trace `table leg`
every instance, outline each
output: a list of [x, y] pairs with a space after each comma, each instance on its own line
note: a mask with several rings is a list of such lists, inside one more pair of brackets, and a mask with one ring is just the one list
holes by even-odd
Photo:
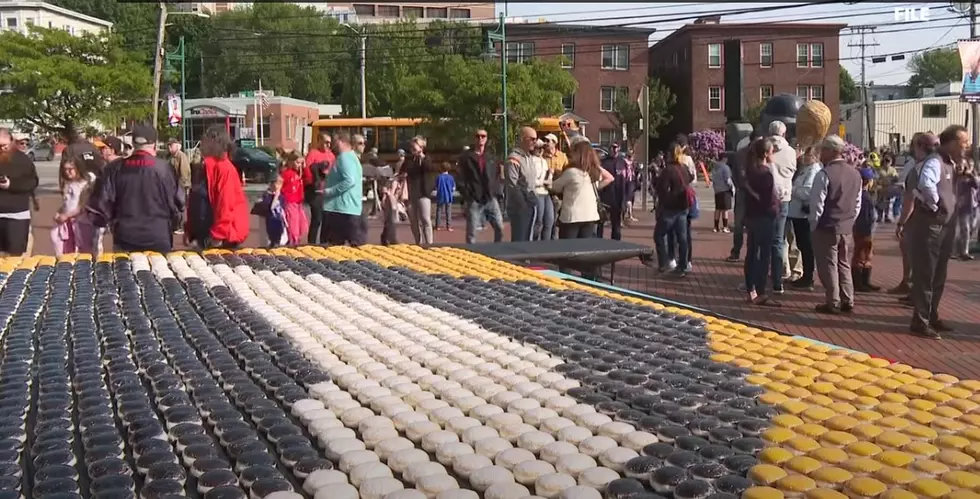
[[615, 285], [615, 273], [616, 263], [612, 262], [610, 266], [610, 276], [609, 280], [611, 285]]

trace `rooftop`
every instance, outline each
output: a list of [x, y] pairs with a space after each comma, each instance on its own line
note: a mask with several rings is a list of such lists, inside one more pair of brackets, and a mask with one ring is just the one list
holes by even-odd
[[703, 21], [685, 25], [658, 41], [656, 45], [661, 44], [694, 32], [710, 31], [725, 34], [736, 32], [758, 32], [762, 33], [774, 31], [819, 32], [833, 31], [838, 32], [848, 26], [847, 24], [835, 23], [804, 23], [794, 22], [790, 23], [774, 22], [744, 23], [728, 23], [716, 22], [714, 18], [704, 18]]
[[74, 11], [45, 2], [33, 1], [5, 0], [0, 0], [0, 9], [7, 10], [45, 10], [63, 15], [63, 16], [68, 17], [109, 28], [113, 27], [113, 23], [108, 21]]

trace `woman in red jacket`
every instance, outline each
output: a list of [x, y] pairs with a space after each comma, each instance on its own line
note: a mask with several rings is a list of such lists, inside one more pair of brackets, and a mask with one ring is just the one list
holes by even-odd
[[249, 234], [250, 211], [239, 172], [229, 159], [235, 145], [223, 126], [217, 125], [209, 128], [202, 139], [200, 147], [203, 159], [202, 167], [207, 177], [207, 190], [213, 216], [210, 232], [210, 241], [208, 246], [214, 248], [234, 248], [244, 243]]
[[293, 246], [300, 244], [308, 229], [309, 221], [303, 206], [304, 198], [304, 181], [303, 177], [304, 165], [304, 159], [295, 152], [290, 152], [285, 157], [285, 165], [280, 173], [283, 183], [281, 193], [284, 203], [284, 208], [287, 227], [288, 245]]

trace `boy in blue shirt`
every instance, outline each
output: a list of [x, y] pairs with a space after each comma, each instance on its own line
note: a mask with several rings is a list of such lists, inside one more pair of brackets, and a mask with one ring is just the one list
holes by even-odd
[[447, 162], [442, 165], [443, 172], [436, 178], [436, 191], [435, 195], [437, 207], [435, 217], [435, 230], [439, 230], [440, 226], [440, 215], [444, 213], [445, 221], [445, 229], [452, 232], [451, 221], [451, 209], [454, 198], [454, 192], [456, 188], [454, 179], [449, 172], [451, 165]]

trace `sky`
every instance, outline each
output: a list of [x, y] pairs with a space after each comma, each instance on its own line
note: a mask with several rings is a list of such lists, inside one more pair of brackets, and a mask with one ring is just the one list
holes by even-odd
[[[901, 85], [908, 80], [907, 61], [917, 52], [928, 49], [955, 45], [957, 40], [970, 38], [969, 21], [950, 10], [948, 3], [852, 2], [853, 6], [843, 3], [792, 8], [769, 13], [759, 12], [736, 15], [723, 15], [720, 22], [793, 22], [844, 23], [850, 26], [874, 26], [878, 32], [866, 35], [865, 43], [879, 45], [867, 48], [867, 82], [877, 84]], [[626, 3], [549, 3], [497, 2], [497, 12], [506, 11], [508, 18], [519, 17], [534, 21], [543, 18], [550, 21], [583, 24], [604, 24], [649, 23], [634, 25], [654, 27], [658, 30], [651, 38], [651, 42], [660, 39], [691, 20], [665, 22], [661, 20], [770, 6], [800, 4], [804, 2], [754, 3], [749, 2], [685, 3], [636, 2]], [[841, 33], [840, 62], [858, 82], [861, 68], [860, 49], [848, 45], [861, 43], [856, 30], [845, 29]], [[904, 52], [906, 60], [872, 63], [870, 57], [895, 53]], [[619, 18], [615, 20], [595, 20], [598, 18]], [[896, 9], [900, 10], [899, 21], [896, 20]], [[910, 15], [906, 18], [906, 8]]]

